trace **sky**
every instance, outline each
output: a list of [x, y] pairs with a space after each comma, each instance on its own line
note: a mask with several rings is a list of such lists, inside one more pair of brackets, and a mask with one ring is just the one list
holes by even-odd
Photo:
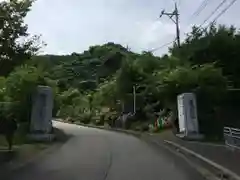
[[[89, 46], [100, 45], [109, 42], [119, 43], [126, 47], [127, 45], [132, 51], [139, 52], [154, 49], [175, 39], [176, 25], [166, 16], [159, 18], [160, 13], [164, 8], [166, 12], [172, 12], [174, 8], [174, 0], [37, 0], [25, 20], [29, 27], [30, 34], [42, 35], [41, 39], [47, 44], [41, 52], [45, 54], [70, 54], [74, 52], [80, 53], [89, 48]], [[183, 40], [186, 34], [191, 28], [192, 24], [201, 24], [222, 0], [210, 0], [206, 8], [197, 16], [192, 16], [203, 0], [175, 0], [178, 4], [180, 15], [180, 21], [181, 39]], [[238, 20], [240, 5], [238, 0], [224, 15], [219, 18], [218, 23], [225, 24], [233, 24], [240, 28], [240, 21]], [[155, 55], [161, 55], [168, 52], [168, 47], [164, 47], [154, 52]], [[225, 6], [217, 12], [213, 18], [225, 7], [233, 0], [227, 0]]]

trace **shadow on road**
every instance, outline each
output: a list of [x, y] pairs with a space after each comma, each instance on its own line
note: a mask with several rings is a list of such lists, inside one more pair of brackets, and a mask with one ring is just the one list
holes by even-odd
[[[13, 148], [13, 151], [9, 151], [8, 152], [7, 147], [0, 147], [0, 174], [4, 174], [3, 173], [7, 174], [11, 172], [11, 166], [14, 166], [14, 164], [26, 164], [27, 166], [29, 160], [32, 161], [31, 159], [36, 159], [41, 158], [41, 155], [54, 152], [54, 151], [70, 139], [72, 136], [66, 133], [60, 129], [54, 128], [53, 131], [56, 137], [54, 141], [50, 142], [27, 142], [27, 144], [18, 145]], [[1, 176], [0, 179], [2, 178]]]
[[72, 136], [73, 135], [67, 134], [62, 130], [57, 128], [54, 128], [53, 130], [53, 134], [54, 133], [56, 137], [55, 142], [64, 143], [68, 141]]
[[9, 162], [15, 158], [16, 156], [16, 152], [14, 151], [8, 151], [6, 147], [6, 149], [2, 148], [0, 148], [0, 167], [5, 163]]

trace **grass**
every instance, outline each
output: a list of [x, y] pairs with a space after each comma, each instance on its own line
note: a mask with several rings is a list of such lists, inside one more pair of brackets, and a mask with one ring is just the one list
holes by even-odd
[[14, 139], [13, 147], [13, 151], [8, 152], [8, 146], [7, 141], [6, 141], [4, 136], [2, 135], [0, 135], [0, 165], [5, 164], [11, 162], [11, 165], [16, 166], [21, 163], [26, 161], [29, 159], [30, 159], [43, 150], [49, 147], [50, 145], [51, 144], [37, 143], [33, 144], [28, 143], [26, 136], [20, 135], [17, 132]]
[[7, 143], [4, 136], [0, 135], [0, 146], [5, 146], [3, 147], [7, 146]]
[[[16, 134], [14, 136], [13, 144], [16, 145], [20, 146], [19, 145], [27, 144], [29, 143], [25, 134], [18, 132], [16, 132]], [[0, 136], [0, 146], [4, 146], [2, 147], [8, 146], [7, 142], [5, 138], [5, 136], [1, 135]]]

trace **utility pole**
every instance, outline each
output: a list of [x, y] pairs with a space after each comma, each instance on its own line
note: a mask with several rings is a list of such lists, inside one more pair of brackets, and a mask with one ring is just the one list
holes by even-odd
[[179, 20], [179, 14], [177, 6], [177, 3], [175, 3], [175, 8], [173, 12], [169, 13], [164, 10], [161, 12], [160, 18], [164, 15], [166, 15], [175, 23], [176, 27], [176, 38], [178, 47], [180, 47], [180, 35]]
[[134, 114], [136, 114], [136, 86], [134, 84], [133, 89], [133, 100], [134, 110]]

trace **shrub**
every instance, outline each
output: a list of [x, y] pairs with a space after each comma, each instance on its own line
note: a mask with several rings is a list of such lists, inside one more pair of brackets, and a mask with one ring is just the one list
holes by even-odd
[[9, 101], [14, 102], [12, 109], [14, 114], [15, 114], [16, 118], [19, 122], [25, 122], [30, 120], [32, 103], [32, 94], [35, 90], [38, 84], [39, 85], [46, 85], [46, 83], [42, 75], [41, 71], [34, 67], [25, 65], [17, 68], [9, 75], [6, 81], [6, 94], [9, 98]]
[[70, 89], [66, 91], [65, 91], [58, 95], [57, 96], [57, 101], [59, 104], [59, 109], [57, 113], [57, 116], [64, 119], [69, 118], [73, 119], [75, 121], [89, 121], [88, 114], [92, 114], [91, 115], [90, 121], [92, 117], [93, 117], [94, 111], [91, 111], [91, 113], [90, 112], [90, 105], [89, 100], [87, 96], [83, 95], [76, 89]]
[[143, 124], [141, 127], [141, 131], [144, 132], [148, 131], [149, 129], [149, 125], [147, 124]]
[[118, 117], [119, 117], [119, 113], [115, 111], [109, 111], [111, 112], [106, 112], [104, 115], [104, 122], [105, 122], [112, 127], [116, 126], [115, 125], [115, 123]]
[[4, 77], [0, 77], [0, 102], [1, 102], [5, 101], [6, 97], [6, 79]]
[[0, 105], [0, 120], [4, 119], [7, 120], [12, 116], [12, 107], [14, 106], [13, 103], [9, 102], [1, 102]]
[[71, 105], [62, 105], [57, 114], [57, 117], [60, 117], [66, 119], [70, 117], [72, 118], [73, 117], [74, 107]]
[[80, 115], [79, 116], [80, 122], [84, 123], [85, 124], [89, 124], [91, 121], [92, 117], [92, 113], [90, 112], [86, 112]]
[[105, 120], [105, 116], [106, 115], [102, 114], [98, 116], [101, 116], [99, 118], [95, 120], [95, 125], [100, 125], [98, 126], [104, 125]]

